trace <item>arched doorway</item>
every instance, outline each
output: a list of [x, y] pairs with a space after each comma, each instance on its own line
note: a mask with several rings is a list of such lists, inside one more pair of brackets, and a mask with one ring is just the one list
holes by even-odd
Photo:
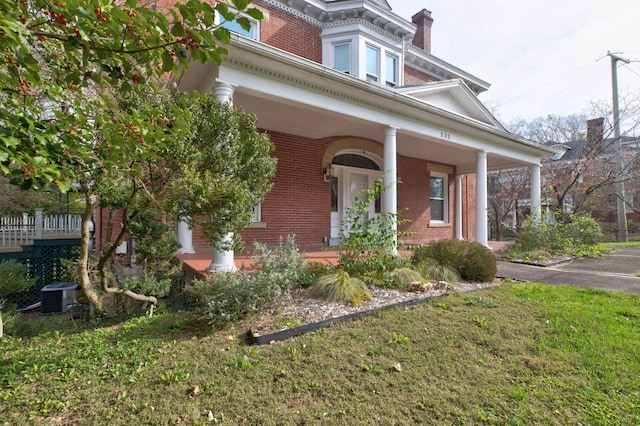
[[[331, 232], [330, 245], [337, 245], [343, 220], [353, 201], [359, 197], [363, 189], [373, 188], [375, 181], [382, 178], [383, 173], [381, 169], [382, 159], [374, 154], [363, 151], [344, 150], [337, 153], [330, 162], [333, 171], [331, 179]], [[368, 217], [370, 218], [382, 211], [381, 199], [379, 199], [369, 207]]]

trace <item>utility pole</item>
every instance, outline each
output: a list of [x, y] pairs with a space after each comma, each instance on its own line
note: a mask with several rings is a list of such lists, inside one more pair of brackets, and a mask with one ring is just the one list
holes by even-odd
[[630, 61], [622, 58], [611, 52], [607, 52], [611, 59], [612, 86], [613, 98], [613, 120], [616, 155], [617, 159], [617, 178], [616, 182], [617, 214], [617, 225], [619, 241], [628, 242], [628, 237], [626, 213], [626, 202], [625, 187], [623, 173], [624, 168], [623, 163], [623, 156], [621, 139], [619, 109], [618, 94], [617, 71], [617, 62], [621, 61], [628, 64]]

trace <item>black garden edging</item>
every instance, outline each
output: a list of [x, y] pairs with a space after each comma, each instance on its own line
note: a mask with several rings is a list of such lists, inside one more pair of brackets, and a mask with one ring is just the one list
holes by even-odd
[[424, 297], [405, 301], [368, 310], [361, 311], [346, 315], [287, 329], [268, 334], [256, 336], [251, 330], [248, 333], [249, 343], [253, 345], [266, 345], [275, 342], [283, 341], [287, 339], [309, 333], [328, 326], [332, 324], [361, 318], [373, 315], [384, 310], [398, 307], [398, 308], [414, 306], [422, 303], [434, 297], [439, 297], [448, 293], [446, 291], [444, 294]]

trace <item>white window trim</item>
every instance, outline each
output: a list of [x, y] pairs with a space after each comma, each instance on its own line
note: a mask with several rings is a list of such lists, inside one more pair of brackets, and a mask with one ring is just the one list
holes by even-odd
[[[443, 178], [443, 220], [435, 220], [431, 219], [431, 210], [430, 213], [430, 226], [446, 226], [450, 224], [449, 221], [449, 175], [445, 173], [441, 173], [430, 171], [430, 178]], [[429, 206], [431, 203], [432, 197], [429, 193]]]

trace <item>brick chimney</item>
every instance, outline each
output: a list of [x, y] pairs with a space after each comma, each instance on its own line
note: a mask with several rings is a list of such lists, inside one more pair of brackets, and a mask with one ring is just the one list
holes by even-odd
[[412, 17], [412, 22], [417, 26], [417, 30], [413, 39], [413, 45], [431, 54], [431, 30], [433, 22], [433, 18], [431, 16], [431, 11], [423, 9]]
[[586, 137], [587, 149], [597, 155], [603, 150], [604, 146], [604, 118], [594, 118], [596, 119], [587, 120], [587, 135]]

